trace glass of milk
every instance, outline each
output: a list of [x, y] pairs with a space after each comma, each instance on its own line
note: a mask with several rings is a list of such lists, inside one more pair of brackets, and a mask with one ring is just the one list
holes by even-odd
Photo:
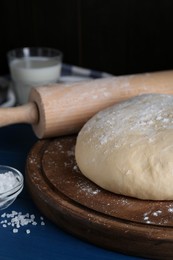
[[27, 102], [31, 88], [43, 85], [47, 85], [49, 84], [58, 82], [60, 77], [62, 61], [62, 52], [58, 50], [49, 48], [35, 47], [27, 47], [11, 50], [7, 53], [7, 57], [10, 71], [13, 85], [17, 97], [17, 101], [19, 104], [23, 104]]

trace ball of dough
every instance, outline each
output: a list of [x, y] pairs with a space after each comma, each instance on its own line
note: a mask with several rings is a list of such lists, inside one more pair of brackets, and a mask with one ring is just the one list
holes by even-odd
[[173, 96], [161, 94], [144, 94], [136, 97], [108, 108], [98, 113], [86, 123], [79, 133], [76, 144], [75, 155], [77, 163], [82, 173], [88, 178], [99, 186], [114, 193], [147, 200], [173, 200]]

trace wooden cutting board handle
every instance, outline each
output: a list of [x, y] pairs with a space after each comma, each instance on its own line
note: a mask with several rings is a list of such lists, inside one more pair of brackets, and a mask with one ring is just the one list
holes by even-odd
[[147, 93], [162, 93], [173, 94], [173, 71], [163, 71], [161, 72], [157, 72], [124, 76], [113, 77], [86, 81], [68, 85], [58, 84], [33, 88], [30, 95], [29, 103], [23, 106], [11, 108], [4, 108], [0, 109], [0, 124], [1, 126], [14, 123], [27, 123], [32, 124], [33, 129], [38, 138], [43, 138], [52, 137], [60, 135], [65, 135], [78, 132], [85, 122], [97, 112], [102, 109], [116, 103], [137, 95]]

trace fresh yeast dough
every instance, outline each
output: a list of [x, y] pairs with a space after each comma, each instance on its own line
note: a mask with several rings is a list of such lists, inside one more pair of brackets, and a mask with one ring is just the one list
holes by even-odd
[[78, 136], [76, 145], [75, 154], [77, 163], [82, 173], [91, 180], [101, 187], [109, 191], [119, 194], [135, 197], [140, 199], [153, 200], [173, 200], [173, 96], [161, 94], [144, 94], [119, 104], [117, 104], [98, 113], [84, 125]]

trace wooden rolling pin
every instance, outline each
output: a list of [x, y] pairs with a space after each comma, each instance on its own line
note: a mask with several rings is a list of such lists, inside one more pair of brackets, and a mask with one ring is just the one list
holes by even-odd
[[16, 123], [27, 123], [32, 124], [33, 129], [38, 138], [44, 138], [75, 133], [80, 130], [84, 123], [98, 111], [113, 104], [137, 95], [147, 93], [162, 93], [173, 94], [173, 71], [163, 71], [161, 72], [157, 72], [124, 76], [113, 77], [86, 81], [68, 85], [60, 84], [56, 84], [49, 86], [42, 86], [35, 88], [33, 88], [30, 94], [29, 102], [25, 105], [11, 108], [0, 108], [0, 126], [3, 126]]

